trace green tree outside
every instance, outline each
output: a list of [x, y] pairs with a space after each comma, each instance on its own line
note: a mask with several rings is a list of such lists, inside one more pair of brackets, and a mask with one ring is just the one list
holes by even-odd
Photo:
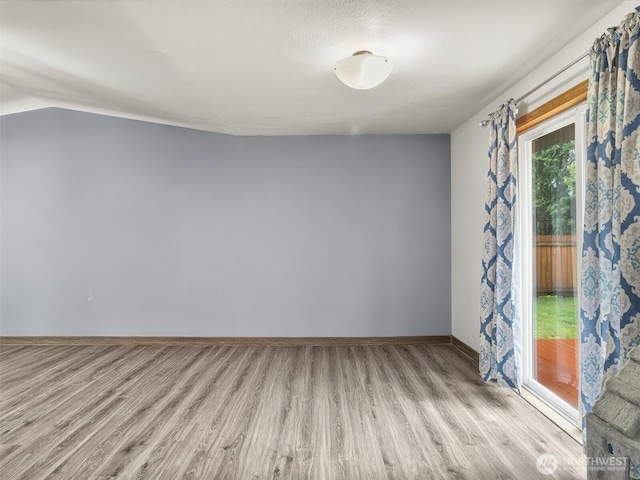
[[[538, 150], [533, 155], [533, 175], [535, 226], [537, 235], [576, 235], [575, 214], [576, 203], [575, 150], [575, 139], [568, 139]], [[536, 298], [536, 318], [534, 334], [536, 338], [555, 338], [564, 339], [577, 338], [577, 299], [570, 296], [542, 295]]]
[[576, 205], [575, 178], [575, 140], [571, 139], [550, 146], [535, 152], [533, 156], [534, 190], [534, 206], [536, 230], [537, 235], [572, 235], [576, 233], [574, 217]]

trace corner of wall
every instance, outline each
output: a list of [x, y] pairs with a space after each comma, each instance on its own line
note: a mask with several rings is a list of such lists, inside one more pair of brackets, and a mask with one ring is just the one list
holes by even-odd
[[[618, 24], [624, 16], [635, 9], [635, 2], [625, 1], [614, 6], [610, 12], [552, 57], [510, 88], [452, 132], [451, 140], [451, 256], [452, 334], [470, 346], [477, 349], [479, 344], [480, 290], [482, 233], [484, 222], [484, 206], [486, 187], [486, 171], [487, 131], [477, 124], [507, 98], [517, 98], [573, 61], [590, 48], [595, 38], [600, 36], [607, 28]], [[529, 97], [520, 107], [520, 114], [538, 106], [564, 90], [584, 80], [588, 65], [586, 58]]]

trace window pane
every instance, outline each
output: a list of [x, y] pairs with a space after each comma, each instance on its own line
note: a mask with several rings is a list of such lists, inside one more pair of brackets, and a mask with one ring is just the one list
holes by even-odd
[[535, 298], [533, 315], [534, 361], [533, 375], [536, 380], [573, 406], [578, 407], [578, 379], [577, 375], [578, 357], [577, 343], [578, 333], [577, 311], [576, 235], [575, 124], [571, 124], [532, 141], [533, 167], [533, 250], [535, 270], [534, 277]]

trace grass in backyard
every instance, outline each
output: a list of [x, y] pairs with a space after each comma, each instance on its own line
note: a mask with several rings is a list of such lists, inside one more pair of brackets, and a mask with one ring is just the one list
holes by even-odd
[[548, 338], [556, 338], [560, 339], [573, 338], [577, 338], [578, 334], [577, 323], [577, 312], [578, 306], [576, 297], [564, 297], [552, 295], [545, 295], [536, 298], [535, 314], [535, 338], [541, 339]]

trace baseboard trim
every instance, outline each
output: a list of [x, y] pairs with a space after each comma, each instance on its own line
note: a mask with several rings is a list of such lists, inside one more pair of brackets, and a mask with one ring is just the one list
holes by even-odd
[[463, 353], [471, 358], [476, 362], [479, 362], [479, 353], [474, 349], [454, 336], [452, 334], [451, 339], [451, 343], [459, 350]]
[[212, 345], [251, 346], [325, 346], [398, 345], [421, 344], [451, 344], [451, 335], [440, 335], [438, 336], [406, 336], [384, 337], [170, 337], [114, 336], [0, 336], [0, 345]]

